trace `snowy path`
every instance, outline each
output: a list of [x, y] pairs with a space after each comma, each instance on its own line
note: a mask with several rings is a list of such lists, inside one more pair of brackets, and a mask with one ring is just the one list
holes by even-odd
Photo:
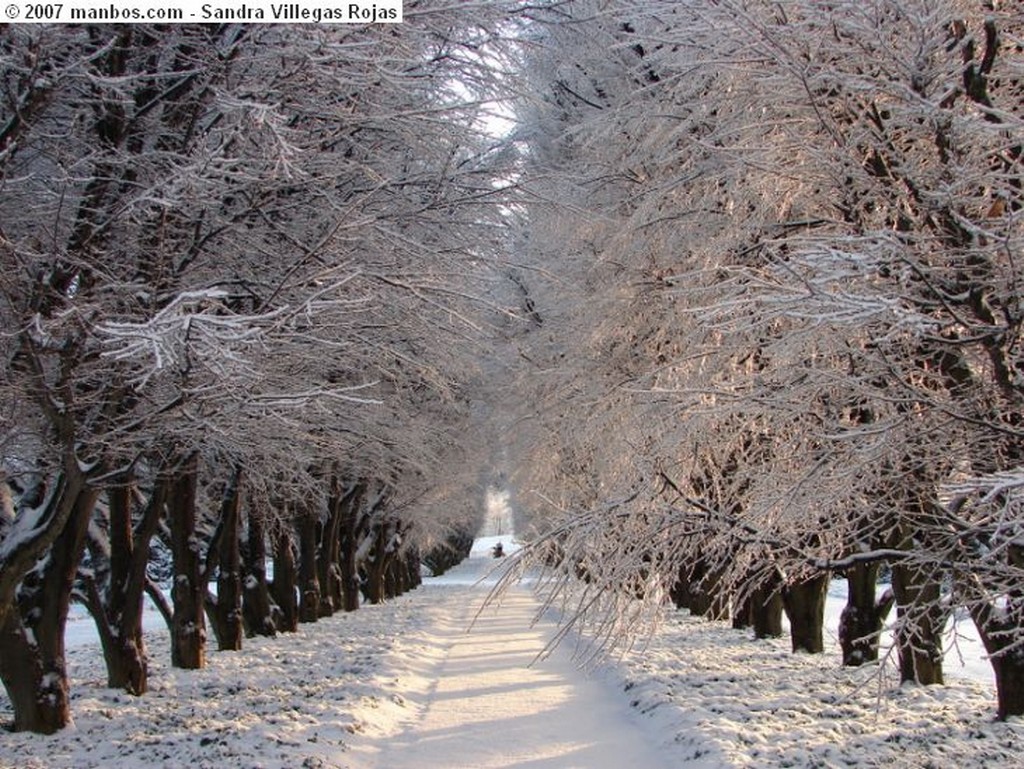
[[647, 769], [669, 766], [656, 750], [649, 735], [634, 722], [635, 716], [620, 693], [600, 678], [589, 678], [571, 659], [567, 649], [558, 649], [547, 659], [535, 661], [554, 631], [552, 624], [543, 621], [531, 627], [537, 608], [536, 599], [524, 589], [513, 590], [498, 607], [485, 609], [468, 633], [467, 629], [483, 595], [482, 589], [453, 591], [451, 606], [456, 611], [436, 624], [436, 658], [428, 663], [418, 692], [409, 694], [420, 714], [399, 736], [391, 738], [378, 757], [378, 769], [397, 769], [430, 767], [488, 769], [495, 767], [530, 769], [594, 769], [642, 766]]

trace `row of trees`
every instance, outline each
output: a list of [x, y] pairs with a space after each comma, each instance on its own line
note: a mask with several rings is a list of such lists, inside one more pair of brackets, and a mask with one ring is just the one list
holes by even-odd
[[[419, 580], [419, 554], [474, 526], [473, 493], [485, 451], [473, 443], [472, 382], [488, 312], [488, 270], [504, 239], [502, 155], [481, 127], [481, 117], [504, 90], [501, 33], [513, 4], [477, 3], [468, 6], [407, 2], [404, 25], [10, 26], [0, 32], [0, 321], [3, 507], [0, 516], [0, 674], [13, 707], [16, 729], [55, 732], [70, 721], [63, 630], [70, 600], [82, 600], [97, 620], [111, 684], [141, 695], [146, 689], [146, 656], [141, 629], [142, 594], [149, 592], [169, 620], [173, 663], [188, 669], [204, 665], [207, 611], [221, 649], [240, 649], [244, 634], [271, 634], [344, 608], [405, 590]], [[171, 596], [163, 596], [150, 567], [156, 550], [170, 555]]]
[[[822, 651], [821, 621], [828, 578], [845, 574], [851, 590], [840, 633], [847, 665], [878, 659], [878, 636], [892, 605], [902, 679], [941, 683], [942, 633], [952, 609], [965, 606], [981, 635], [995, 672], [1000, 717], [1024, 713], [1024, 561], [1021, 506], [1024, 386], [1019, 265], [1024, 236], [1024, 20], [1012, 4], [965, 0], [790, 2], [751, 0], [626, 3], [581, 1], [559, 5], [539, 17], [526, 65], [534, 96], [521, 113], [529, 219], [520, 247], [527, 263], [518, 271], [522, 321], [511, 341], [524, 363], [518, 410], [508, 416], [520, 487], [538, 494], [520, 501], [542, 511], [533, 559], [548, 565], [554, 592], [574, 590], [575, 618], [611, 641], [652, 608], [671, 602], [777, 635], [783, 607], [791, 621], [794, 649]], [[875, 595], [881, 567], [892, 572], [892, 594]]]

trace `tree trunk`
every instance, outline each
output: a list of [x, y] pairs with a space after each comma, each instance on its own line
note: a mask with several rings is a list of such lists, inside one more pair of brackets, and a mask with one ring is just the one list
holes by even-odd
[[390, 538], [390, 525], [380, 520], [374, 528], [374, 538], [370, 556], [365, 566], [365, 580], [363, 586], [364, 594], [368, 603], [377, 604], [384, 602], [386, 595], [386, 571], [389, 559], [388, 548], [388, 542]]
[[32, 531], [20, 537], [15, 547], [5, 541], [5, 555], [0, 561], [0, 626], [5, 625], [7, 613], [17, 611], [16, 593], [25, 575], [36, 566], [38, 561], [65, 529], [68, 520], [74, 513], [78, 497], [85, 490], [86, 476], [80, 470], [77, 458], [71, 457], [66, 463], [64, 471], [60, 472], [39, 499], [33, 500], [31, 514], [34, 520]]
[[402, 561], [403, 588], [401, 592], [408, 592], [417, 588], [422, 584], [422, 572], [421, 574], [422, 563], [419, 547], [409, 546]]
[[394, 598], [407, 593], [413, 589], [413, 570], [411, 565], [414, 557], [412, 550], [402, 550], [389, 555], [387, 567], [387, 571], [384, 577], [384, 598]]
[[148, 689], [148, 664], [142, 628], [146, 575], [152, 540], [164, 511], [167, 487], [163, 481], [158, 481], [137, 525], [132, 525], [132, 478], [126, 475], [118, 486], [107, 489], [109, 508], [109, 580], [105, 594], [107, 602], [105, 606], [94, 583], [88, 580], [90, 610], [98, 627], [108, 675], [108, 686], [125, 690], [128, 694], [141, 695]]
[[[52, 734], [68, 725], [71, 721], [67, 690], [54, 692], [54, 704], [61, 703], [60, 707], [43, 708], [41, 703], [50, 698], [51, 691], [43, 692], [42, 682], [44, 677], [42, 660], [37, 647], [28, 642], [27, 632], [20, 612], [15, 605], [6, 615], [6, 620], [0, 631], [0, 675], [14, 714], [13, 731], [30, 731], [42, 734]], [[63, 680], [66, 687], [66, 675]]]
[[747, 595], [741, 600], [734, 601], [732, 608], [732, 628], [737, 630], [749, 628], [752, 623], [753, 603], [753, 599], [752, 595]]
[[[107, 490], [109, 514], [110, 567], [108, 598], [109, 605], [104, 612], [102, 607], [97, 607], [114, 630], [108, 639], [100, 632], [107, 671], [107, 686], [122, 689], [131, 694], [140, 695], [146, 692], [148, 673], [141, 623], [142, 589], [136, 594], [129, 593], [131, 579], [134, 573], [133, 562], [136, 551], [132, 525], [132, 498], [131, 477], [124, 477], [120, 485]], [[101, 621], [93, 611], [96, 622]], [[148, 547], [145, 554], [148, 560]]]
[[775, 569], [768, 581], [764, 582], [753, 591], [751, 599], [751, 619], [756, 639], [773, 638], [780, 638], [783, 634], [782, 618], [784, 611], [782, 590], [783, 584], [782, 575]]
[[721, 589], [721, 573], [710, 568], [704, 560], [700, 560], [694, 564], [690, 573], [689, 584], [689, 606], [691, 614], [703, 617], [710, 620], [724, 620], [729, 618], [729, 603], [727, 594]]
[[792, 646], [793, 652], [804, 651], [810, 653], [822, 653], [824, 649], [823, 635], [824, 613], [829, 574], [825, 573], [809, 577], [784, 588], [782, 594], [784, 610], [790, 622]]
[[332, 478], [327, 520], [321, 530], [317, 564], [318, 577], [321, 588], [320, 617], [329, 616], [341, 608], [343, 602], [340, 569], [340, 532], [344, 509], [345, 496], [336, 477]]
[[300, 593], [298, 619], [300, 623], [315, 623], [321, 614], [319, 608], [321, 596], [320, 585], [317, 574], [317, 517], [307, 512], [298, 519], [299, 552], [299, 587]]
[[670, 598], [675, 606], [680, 609], [689, 609], [692, 614], [694, 599], [689, 566], [685, 565], [679, 568], [677, 577], [673, 585], [670, 589]]
[[360, 588], [359, 567], [357, 555], [362, 526], [359, 524], [364, 518], [362, 514], [362, 506], [365, 500], [366, 488], [365, 482], [359, 482], [343, 503], [339, 529], [339, 551], [340, 585], [342, 592], [342, 609], [347, 612], [358, 610], [360, 603]]
[[407, 527], [403, 526], [402, 521], [397, 521], [391, 528], [391, 534], [388, 539], [385, 551], [387, 557], [384, 578], [385, 599], [395, 598], [411, 589], [411, 577], [409, 564], [414, 554], [414, 549], [405, 547]]
[[194, 455], [185, 460], [173, 481], [169, 493], [168, 508], [173, 566], [172, 600], [174, 609], [171, 636], [172, 666], [185, 669], [199, 669], [205, 666], [206, 640], [206, 629], [204, 609], [206, 587], [202, 582], [202, 567], [198, 541], [196, 499], [198, 479], [198, 458]]
[[847, 603], [840, 616], [838, 632], [844, 666], [857, 666], [879, 660], [879, 638], [885, 619], [895, 600], [895, 594], [889, 589], [876, 601], [876, 588], [879, 566], [876, 562], [852, 565], [846, 572], [848, 587]]
[[997, 610], [989, 603], [979, 603], [971, 606], [971, 614], [987, 653], [995, 675], [997, 695], [997, 715], [1000, 720], [1006, 720], [1009, 716], [1024, 716], [1024, 651], [1019, 644], [1021, 619], [1024, 615], [1024, 601], [1020, 595], [1011, 598], [1008, 609]]
[[215, 605], [218, 629], [218, 649], [224, 651], [241, 651], [244, 632], [242, 617], [242, 588], [240, 547], [241, 525], [241, 470], [236, 468], [226, 486], [221, 507], [221, 535], [217, 544], [219, 555], [217, 586], [217, 597]]
[[915, 567], [896, 563], [892, 568], [892, 584], [897, 607], [896, 641], [902, 681], [912, 681], [926, 685], [943, 683], [941, 636], [947, 615], [940, 605], [941, 592], [939, 582]]
[[278, 623], [278, 629], [283, 632], [296, 632], [298, 627], [297, 576], [295, 550], [292, 531], [290, 526], [281, 525], [274, 538], [274, 576], [270, 586], [270, 592], [280, 612]]
[[384, 581], [384, 596], [386, 600], [396, 597], [404, 592], [403, 557], [396, 555], [390, 555], [385, 568]]
[[248, 517], [248, 530], [246, 544], [243, 554], [244, 581], [243, 586], [243, 619], [247, 635], [251, 637], [256, 635], [269, 637], [276, 636], [277, 628], [267, 580], [266, 559], [266, 535], [261, 518], [250, 511]]
[[64, 631], [78, 564], [84, 549], [86, 534], [98, 493], [92, 489], [85, 489], [77, 494], [72, 511], [39, 567], [25, 576], [15, 607], [8, 613], [0, 635], [0, 674], [14, 710], [14, 729], [51, 735], [71, 722], [70, 703], [64, 644]]

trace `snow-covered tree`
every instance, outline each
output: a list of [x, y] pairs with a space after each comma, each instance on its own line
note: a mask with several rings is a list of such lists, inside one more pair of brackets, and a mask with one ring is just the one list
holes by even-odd
[[[951, 599], [942, 585], [956, 584], [952, 600], [967, 602], [996, 653], [1001, 715], [1020, 711], [1012, 672], [1020, 633], [1006, 576], [1013, 570], [1011, 500], [1000, 491], [1019, 463], [1018, 327], [1014, 254], [1020, 235], [1020, 17], [1009, 8], [972, 2], [870, 3], [777, 3], [566, 4], [572, 25], [549, 19], [535, 52], [546, 99], [528, 120], [537, 199], [564, 203], [568, 216], [533, 208], [528, 241], [534, 257], [530, 295], [539, 315], [559, 306], [547, 327], [523, 332], [525, 354], [540, 360], [532, 400], [550, 407], [548, 421], [524, 419], [526, 469], [564, 515], [547, 524], [555, 553], [592, 584], [664, 601], [681, 573], [730, 595], [734, 608], [768, 584], [792, 607], [797, 594], [811, 601], [799, 612], [819, 624], [825, 573], [844, 570], [852, 586], [847, 628], [851, 660], [868, 658], [890, 598], [854, 588], [882, 560], [892, 565], [902, 676], [941, 682], [940, 637]], [[580, 52], [570, 64], [552, 52], [563, 44], [571, 36]], [[997, 560], [1001, 577], [983, 588]], [[566, 368], [544, 377], [562, 355]], [[623, 612], [616, 596], [606, 617]]]
[[[222, 577], [236, 573], [239, 493], [273, 493], [263, 508], [285, 519], [329, 497], [329, 469], [339, 458], [353, 473], [346, 483], [403, 484], [402, 467], [417, 466], [426, 489], [449, 455], [438, 449], [462, 427], [456, 382], [465, 374], [477, 294], [471, 282], [486, 266], [500, 229], [498, 172], [476, 117], [503, 87], [486, 52], [510, 6], [491, 3], [465, 8], [416, 4], [401, 29], [369, 26], [11, 27], [2, 34], [4, 93], [0, 140], [4, 328], [5, 357], [4, 408], [17, 418], [3, 440], [5, 480], [17, 500], [0, 533], [0, 614], [5, 638], [2, 675], [16, 709], [16, 727], [51, 732], [69, 719], [61, 637], [71, 588], [95, 510], [103, 515], [92, 541], [94, 609], [136, 662], [128, 689], [142, 693], [145, 665], [135, 606], [125, 620], [111, 593], [129, 581], [137, 605], [149, 537], [163, 515], [175, 559], [173, 626], [175, 664], [196, 668], [203, 663], [205, 582], [214, 566], [198, 552], [205, 503], [214, 498], [225, 550], [215, 554]], [[410, 442], [401, 430], [430, 412], [438, 440]], [[222, 611], [237, 617], [238, 592], [229, 590]]]

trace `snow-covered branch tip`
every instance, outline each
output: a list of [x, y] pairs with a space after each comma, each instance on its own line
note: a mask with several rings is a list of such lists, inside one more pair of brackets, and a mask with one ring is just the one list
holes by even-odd
[[989, 504], [1004, 497], [1020, 497], [1024, 483], [1024, 467], [1018, 467], [1014, 469], [971, 478], [949, 486], [947, 490], [952, 496], [961, 498], [980, 495], [979, 503], [984, 504]]
[[362, 405], [381, 405], [385, 402], [380, 399], [353, 395], [353, 393], [375, 387], [380, 382], [370, 382], [363, 384], [339, 388], [321, 388], [291, 393], [262, 394], [254, 397], [254, 401], [265, 406], [281, 406], [292, 407], [319, 400], [329, 400], [342, 401]]
[[224, 361], [245, 367], [246, 362], [239, 354], [240, 348], [261, 345], [283, 309], [255, 315], [240, 315], [231, 311], [223, 301], [229, 294], [221, 289], [182, 292], [150, 319], [139, 322], [108, 321], [96, 325], [96, 332], [106, 347], [101, 356], [119, 361], [127, 361], [140, 369], [132, 384], [144, 386], [152, 377], [165, 370], [188, 371], [194, 357], [212, 363], [215, 369], [223, 368]]

